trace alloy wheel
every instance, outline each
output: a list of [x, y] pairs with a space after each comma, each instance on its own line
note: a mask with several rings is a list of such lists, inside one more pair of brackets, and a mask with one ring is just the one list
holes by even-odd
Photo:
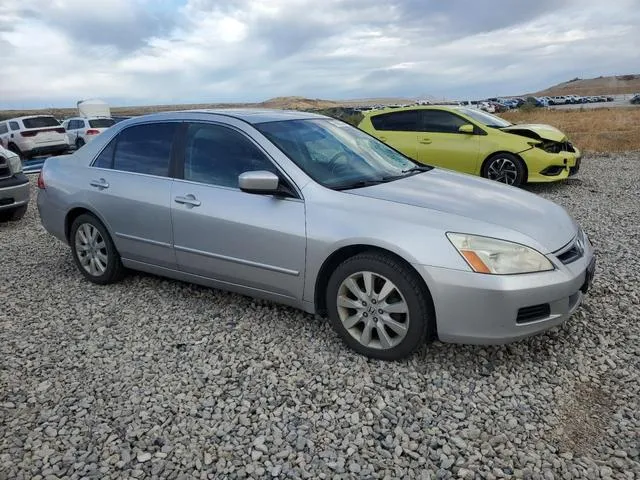
[[77, 228], [75, 236], [75, 248], [77, 257], [84, 270], [91, 275], [97, 277], [103, 275], [107, 269], [108, 261], [108, 253], [106, 243], [99, 231], [95, 226], [89, 223], [83, 223]]
[[496, 181], [511, 185], [515, 184], [518, 174], [518, 170], [516, 164], [510, 158], [497, 158], [492, 160], [487, 169], [487, 178]]
[[340, 320], [350, 335], [365, 347], [384, 350], [392, 348], [400, 344], [407, 335], [409, 324], [409, 308], [402, 294], [395, 284], [385, 277], [370, 271], [363, 271], [352, 274], [341, 283], [337, 295], [337, 309]]

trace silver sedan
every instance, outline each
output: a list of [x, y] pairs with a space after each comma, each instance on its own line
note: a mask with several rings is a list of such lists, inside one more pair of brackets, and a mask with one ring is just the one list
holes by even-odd
[[579, 306], [592, 280], [595, 265], [593, 248], [584, 232], [560, 206], [517, 188], [418, 164], [363, 132], [335, 119], [299, 112], [252, 110], [219, 110], [155, 114], [121, 122], [72, 155], [47, 159], [39, 178], [38, 208], [44, 228], [70, 246], [78, 270], [89, 280], [102, 285], [119, 280], [128, 268], [268, 299], [329, 317], [340, 337], [354, 350], [371, 357], [391, 360], [406, 357], [429, 340], [485, 344], [502, 343], [535, 334], [565, 321]]

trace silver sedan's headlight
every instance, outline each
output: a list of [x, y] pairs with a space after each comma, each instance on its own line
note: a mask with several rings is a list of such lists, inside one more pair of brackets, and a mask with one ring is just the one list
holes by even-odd
[[545, 256], [533, 249], [520, 244], [488, 237], [457, 233], [447, 233], [448, 238], [469, 265], [474, 272], [492, 274], [514, 274], [529, 273], [553, 270], [554, 266]]
[[10, 168], [11, 172], [15, 175], [16, 174], [22, 172], [22, 162], [20, 158], [16, 155], [12, 155], [8, 157], [8, 161]]

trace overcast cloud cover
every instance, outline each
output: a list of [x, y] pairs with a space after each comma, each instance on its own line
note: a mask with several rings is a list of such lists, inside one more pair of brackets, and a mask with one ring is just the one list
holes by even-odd
[[264, 100], [273, 96], [298, 95], [316, 98], [342, 99], [388, 96], [403, 97], [471, 98], [532, 92], [569, 78], [640, 72], [640, 0], [379, 0], [0, 0], [0, 108], [71, 106], [80, 98], [103, 98], [116, 105]]

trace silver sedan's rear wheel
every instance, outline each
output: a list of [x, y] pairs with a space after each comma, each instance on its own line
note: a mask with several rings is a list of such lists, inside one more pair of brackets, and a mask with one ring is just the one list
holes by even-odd
[[340, 284], [336, 301], [338, 314], [344, 327], [352, 337], [366, 347], [377, 349], [390, 349], [401, 343], [407, 335], [410, 317], [406, 301], [396, 285], [384, 276], [369, 271], [353, 273]]
[[526, 167], [521, 159], [512, 154], [506, 153], [498, 153], [489, 158], [483, 165], [482, 174], [485, 178], [507, 184], [513, 186], [519, 186], [526, 181]]
[[416, 272], [399, 259], [385, 253], [373, 251], [359, 254], [344, 261], [338, 266], [330, 277], [326, 292], [326, 303], [329, 316], [335, 329], [346, 344], [356, 351], [366, 356], [388, 360], [396, 360], [409, 356], [427, 340], [433, 336], [435, 321], [431, 297], [423, 282]]
[[75, 236], [75, 249], [78, 260], [86, 272], [93, 276], [98, 277], [102, 275], [106, 271], [108, 263], [108, 252], [106, 247], [106, 243], [97, 228], [90, 223], [83, 223], [77, 228]]
[[119, 255], [105, 227], [97, 218], [90, 214], [82, 214], [75, 219], [71, 227], [69, 239], [75, 263], [82, 274], [91, 281], [98, 284], [106, 284], [114, 282], [120, 279], [124, 271]]

